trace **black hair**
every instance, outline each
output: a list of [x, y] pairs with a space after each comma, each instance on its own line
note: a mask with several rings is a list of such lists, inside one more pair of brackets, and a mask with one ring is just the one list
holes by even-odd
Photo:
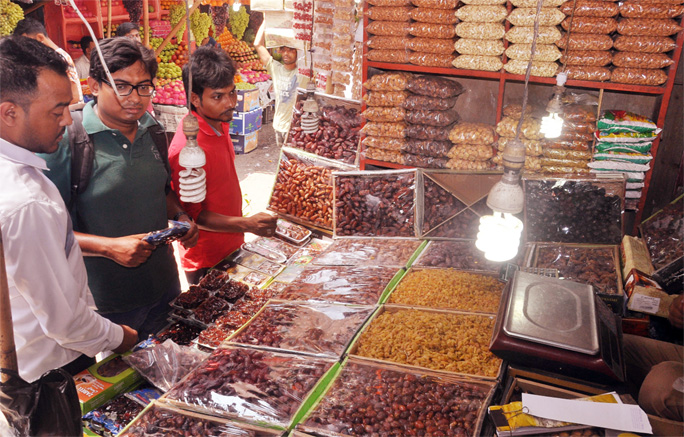
[[91, 36], [83, 36], [80, 40], [80, 46], [83, 53], [85, 55], [88, 48], [90, 44], [93, 40]]
[[[204, 89], [208, 88], [213, 89], [219, 89], [224, 88], [233, 83], [236, 72], [236, 67], [233, 61], [226, 52], [218, 48], [205, 45], [197, 48], [191, 56], [189, 62], [182, 68], [182, 78], [186, 93], [189, 88], [189, 82], [190, 68], [192, 68], [192, 92], [198, 95], [201, 101]], [[192, 110], [196, 109], [192, 104]]]
[[139, 28], [140, 27], [131, 22], [124, 22], [119, 25], [116, 30], [116, 36], [119, 37], [124, 37], [129, 33], [134, 30], [138, 30]]
[[[127, 68], [139, 61], [143, 63], [146, 70], [150, 74], [150, 79], [154, 79], [156, 75], [158, 66], [154, 52], [150, 49], [145, 47], [138, 42], [128, 38], [118, 38], [103, 39], [99, 44], [105, 62], [111, 73]], [[105, 72], [98, 55], [94, 49], [91, 54], [89, 76], [100, 83], [107, 79]]]
[[30, 18], [26, 18], [19, 21], [16, 26], [13, 33], [14, 35], [33, 36], [37, 34], [42, 34], [47, 36], [47, 32], [45, 26], [40, 22], [34, 19]]
[[68, 64], [64, 58], [51, 48], [31, 38], [16, 35], [0, 39], [0, 102], [12, 101], [27, 111], [38, 85], [38, 76], [42, 70], [49, 70], [67, 78]]

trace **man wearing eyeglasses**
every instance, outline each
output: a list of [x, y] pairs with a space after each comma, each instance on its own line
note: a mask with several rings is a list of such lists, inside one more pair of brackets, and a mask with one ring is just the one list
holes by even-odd
[[111, 80], [106, 74], [98, 56], [92, 56], [88, 82], [95, 99], [83, 108], [82, 124], [94, 147], [93, 170], [85, 191], [72, 197], [70, 186], [72, 161], [69, 138], [76, 131], [68, 129], [57, 153], [45, 156], [50, 170], [47, 175], [58, 187], [67, 205], [71, 205], [71, 213], [77, 239], [84, 255], [90, 287], [99, 313], [113, 322], [126, 324], [137, 330], [141, 338], [158, 331], [166, 322], [170, 301], [180, 293], [178, 273], [172, 249], [168, 244], [156, 247], [141, 240], [144, 234], [168, 227], [168, 218], [191, 223], [191, 230], [180, 242], [187, 248], [196, 244], [198, 236], [197, 227], [183, 211], [174, 192], [170, 188], [170, 178], [165, 158], [153, 140], [151, 131], [159, 125], [146, 111], [154, 92], [153, 82], [157, 69], [154, 52], [127, 38], [113, 38], [100, 43], [102, 54], [111, 74]]

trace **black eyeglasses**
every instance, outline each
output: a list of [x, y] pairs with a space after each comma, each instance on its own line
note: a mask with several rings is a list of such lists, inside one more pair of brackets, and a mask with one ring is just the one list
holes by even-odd
[[153, 84], [146, 83], [135, 85], [124, 83], [116, 83], [115, 87], [110, 84], [107, 80], [103, 80], [103, 82], [113, 88], [122, 96], [129, 96], [135, 89], [140, 97], [149, 97], [153, 95], [155, 91], [155, 88]]

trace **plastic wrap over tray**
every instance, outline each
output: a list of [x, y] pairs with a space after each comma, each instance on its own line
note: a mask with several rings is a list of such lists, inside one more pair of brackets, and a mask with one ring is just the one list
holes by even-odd
[[423, 207], [422, 232], [427, 233], [434, 228], [450, 218], [464, 210], [467, 206], [449, 191], [433, 180], [429, 177], [423, 176]]
[[330, 246], [313, 261], [315, 265], [338, 266], [381, 266], [401, 268], [407, 265], [411, 257], [420, 245], [420, 240], [398, 239], [388, 239], [356, 238], [337, 238]]
[[469, 241], [431, 241], [421, 254], [414, 264], [415, 267], [430, 267], [453, 268], [463, 271], [481, 271], [497, 273], [501, 267], [501, 263], [495, 263], [484, 258], [484, 253], [475, 247], [475, 240]]

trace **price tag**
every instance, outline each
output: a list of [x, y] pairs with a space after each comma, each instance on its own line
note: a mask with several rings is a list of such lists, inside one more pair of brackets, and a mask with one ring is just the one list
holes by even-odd
[[647, 296], [640, 294], [633, 294], [630, 304], [630, 309], [634, 311], [642, 312], [650, 314], [656, 314], [660, 306], [661, 299], [656, 297]]

